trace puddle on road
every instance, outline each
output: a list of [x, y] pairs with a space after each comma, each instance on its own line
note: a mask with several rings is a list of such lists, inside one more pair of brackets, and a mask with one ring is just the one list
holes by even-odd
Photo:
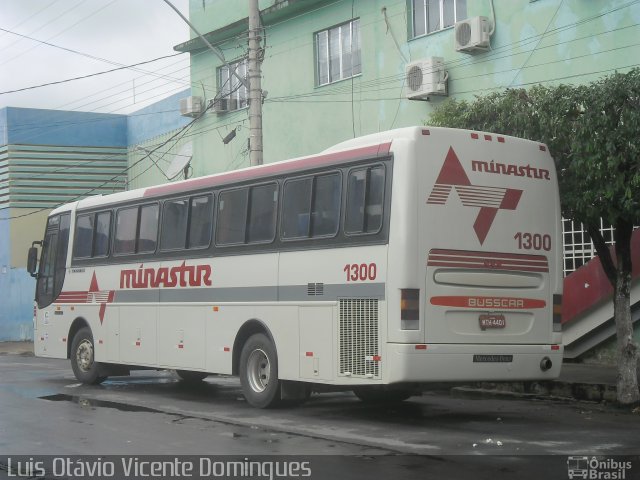
[[90, 399], [76, 395], [60, 394], [55, 394], [53, 395], [41, 396], [40, 399], [59, 402], [63, 401], [75, 403], [83, 407], [98, 407], [111, 408], [126, 412], [139, 412], [156, 413], [169, 414], [157, 409], [111, 401], [94, 399]]

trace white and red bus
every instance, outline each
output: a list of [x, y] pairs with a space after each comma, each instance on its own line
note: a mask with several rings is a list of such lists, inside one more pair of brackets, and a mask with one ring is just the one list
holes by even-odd
[[545, 145], [506, 136], [444, 128], [413, 127], [375, 134], [344, 142], [318, 155], [83, 200], [56, 208], [49, 217], [36, 272], [37, 249], [31, 247], [29, 269], [37, 279], [34, 331], [37, 356], [70, 359], [74, 373], [81, 382], [94, 383], [135, 368], [175, 369], [184, 379], [197, 380], [214, 373], [239, 375], [248, 403], [265, 408], [285, 399], [304, 399], [312, 385], [329, 385], [354, 390], [361, 399], [405, 399], [427, 382], [552, 379], [559, 375], [563, 352], [560, 327], [561, 275], [561, 220], [555, 166]]

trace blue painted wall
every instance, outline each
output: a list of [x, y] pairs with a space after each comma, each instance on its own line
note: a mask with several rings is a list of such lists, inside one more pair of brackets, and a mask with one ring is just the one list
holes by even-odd
[[3, 144], [22, 144], [68, 146], [123, 147], [127, 146], [127, 116], [101, 113], [47, 110], [8, 107], [0, 111], [0, 118], [4, 117], [4, 125], [0, 122], [0, 127], [4, 132]]
[[179, 128], [189, 123], [192, 119], [188, 117], [180, 117], [180, 100], [190, 95], [190, 90], [187, 89], [131, 114], [128, 118], [127, 127], [127, 140], [129, 146], [137, 145], [149, 139]]
[[2, 209], [0, 213], [0, 341], [13, 340], [29, 340], [33, 338], [32, 310], [35, 287], [35, 281], [24, 268], [10, 268], [10, 238], [9, 231], [11, 222], [4, 220], [9, 214], [10, 209]]

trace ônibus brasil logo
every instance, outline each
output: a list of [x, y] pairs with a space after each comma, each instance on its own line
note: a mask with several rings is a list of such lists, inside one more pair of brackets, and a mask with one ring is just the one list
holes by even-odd
[[450, 147], [434, 186], [427, 200], [427, 204], [434, 205], [445, 205], [453, 188], [454, 188], [464, 207], [479, 207], [480, 210], [473, 226], [474, 230], [481, 245], [484, 241], [499, 210], [516, 210], [523, 192], [522, 190], [499, 187], [472, 185], [454, 150]]

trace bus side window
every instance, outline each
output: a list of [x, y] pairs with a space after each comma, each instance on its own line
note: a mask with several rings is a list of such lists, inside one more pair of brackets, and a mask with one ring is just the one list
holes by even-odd
[[76, 222], [76, 232], [74, 246], [74, 258], [87, 258], [92, 256], [92, 249], [94, 226], [94, 214], [89, 215], [78, 215]]
[[371, 234], [379, 232], [382, 226], [385, 179], [385, 171], [383, 165], [361, 169], [353, 170], [349, 173], [347, 184], [347, 197], [345, 231], [348, 234]]
[[311, 205], [312, 177], [286, 181], [284, 187], [283, 210], [282, 226], [284, 239], [307, 238], [309, 235], [309, 216]]
[[275, 228], [277, 208], [277, 184], [269, 184], [253, 187], [251, 188], [247, 243], [268, 242], [274, 241], [275, 236]]
[[163, 206], [162, 225], [160, 244], [162, 250], [180, 249], [185, 247], [186, 241], [187, 229], [188, 211], [189, 203], [187, 199], [166, 201]]
[[189, 231], [187, 248], [205, 248], [209, 246], [211, 241], [211, 235], [213, 215], [213, 195], [206, 195], [203, 196], [191, 198], [189, 218]]
[[118, 210], [116, 216], [116, 221], [114, 245], [114, 253], [119, 254], [130, 254], [135, 253], [135, 247], [138, 212], [138, 207], [122, 208]]
[[94, 257], [104, 257], [108, 255], [109, 251], [109, 244], [111, 224], [111, 211], [106, 212], [101, 212], [96, 215], [93, 254]]
[[334, 235], [338, 232], [340, 213], [341, 187], [341, 179], [339, 173], [333, 173], [328, 175], [323, 175], [315, 177], [314, 199], [312, 213], [312, 220], [311, 237]]
[[243, 244], [245, 241], [248, 195], [248, 188], [242, 188], [219, 193], [218, 216], [216, 236], [216, 243], [220, 245], [232, 245]]
[[137, 253], [150, 253], [156, 251], [157, 236], [158, 226], [159, 208], [157, 204], [141, 206], [140, 211], [140, 223], [137, 241]]

